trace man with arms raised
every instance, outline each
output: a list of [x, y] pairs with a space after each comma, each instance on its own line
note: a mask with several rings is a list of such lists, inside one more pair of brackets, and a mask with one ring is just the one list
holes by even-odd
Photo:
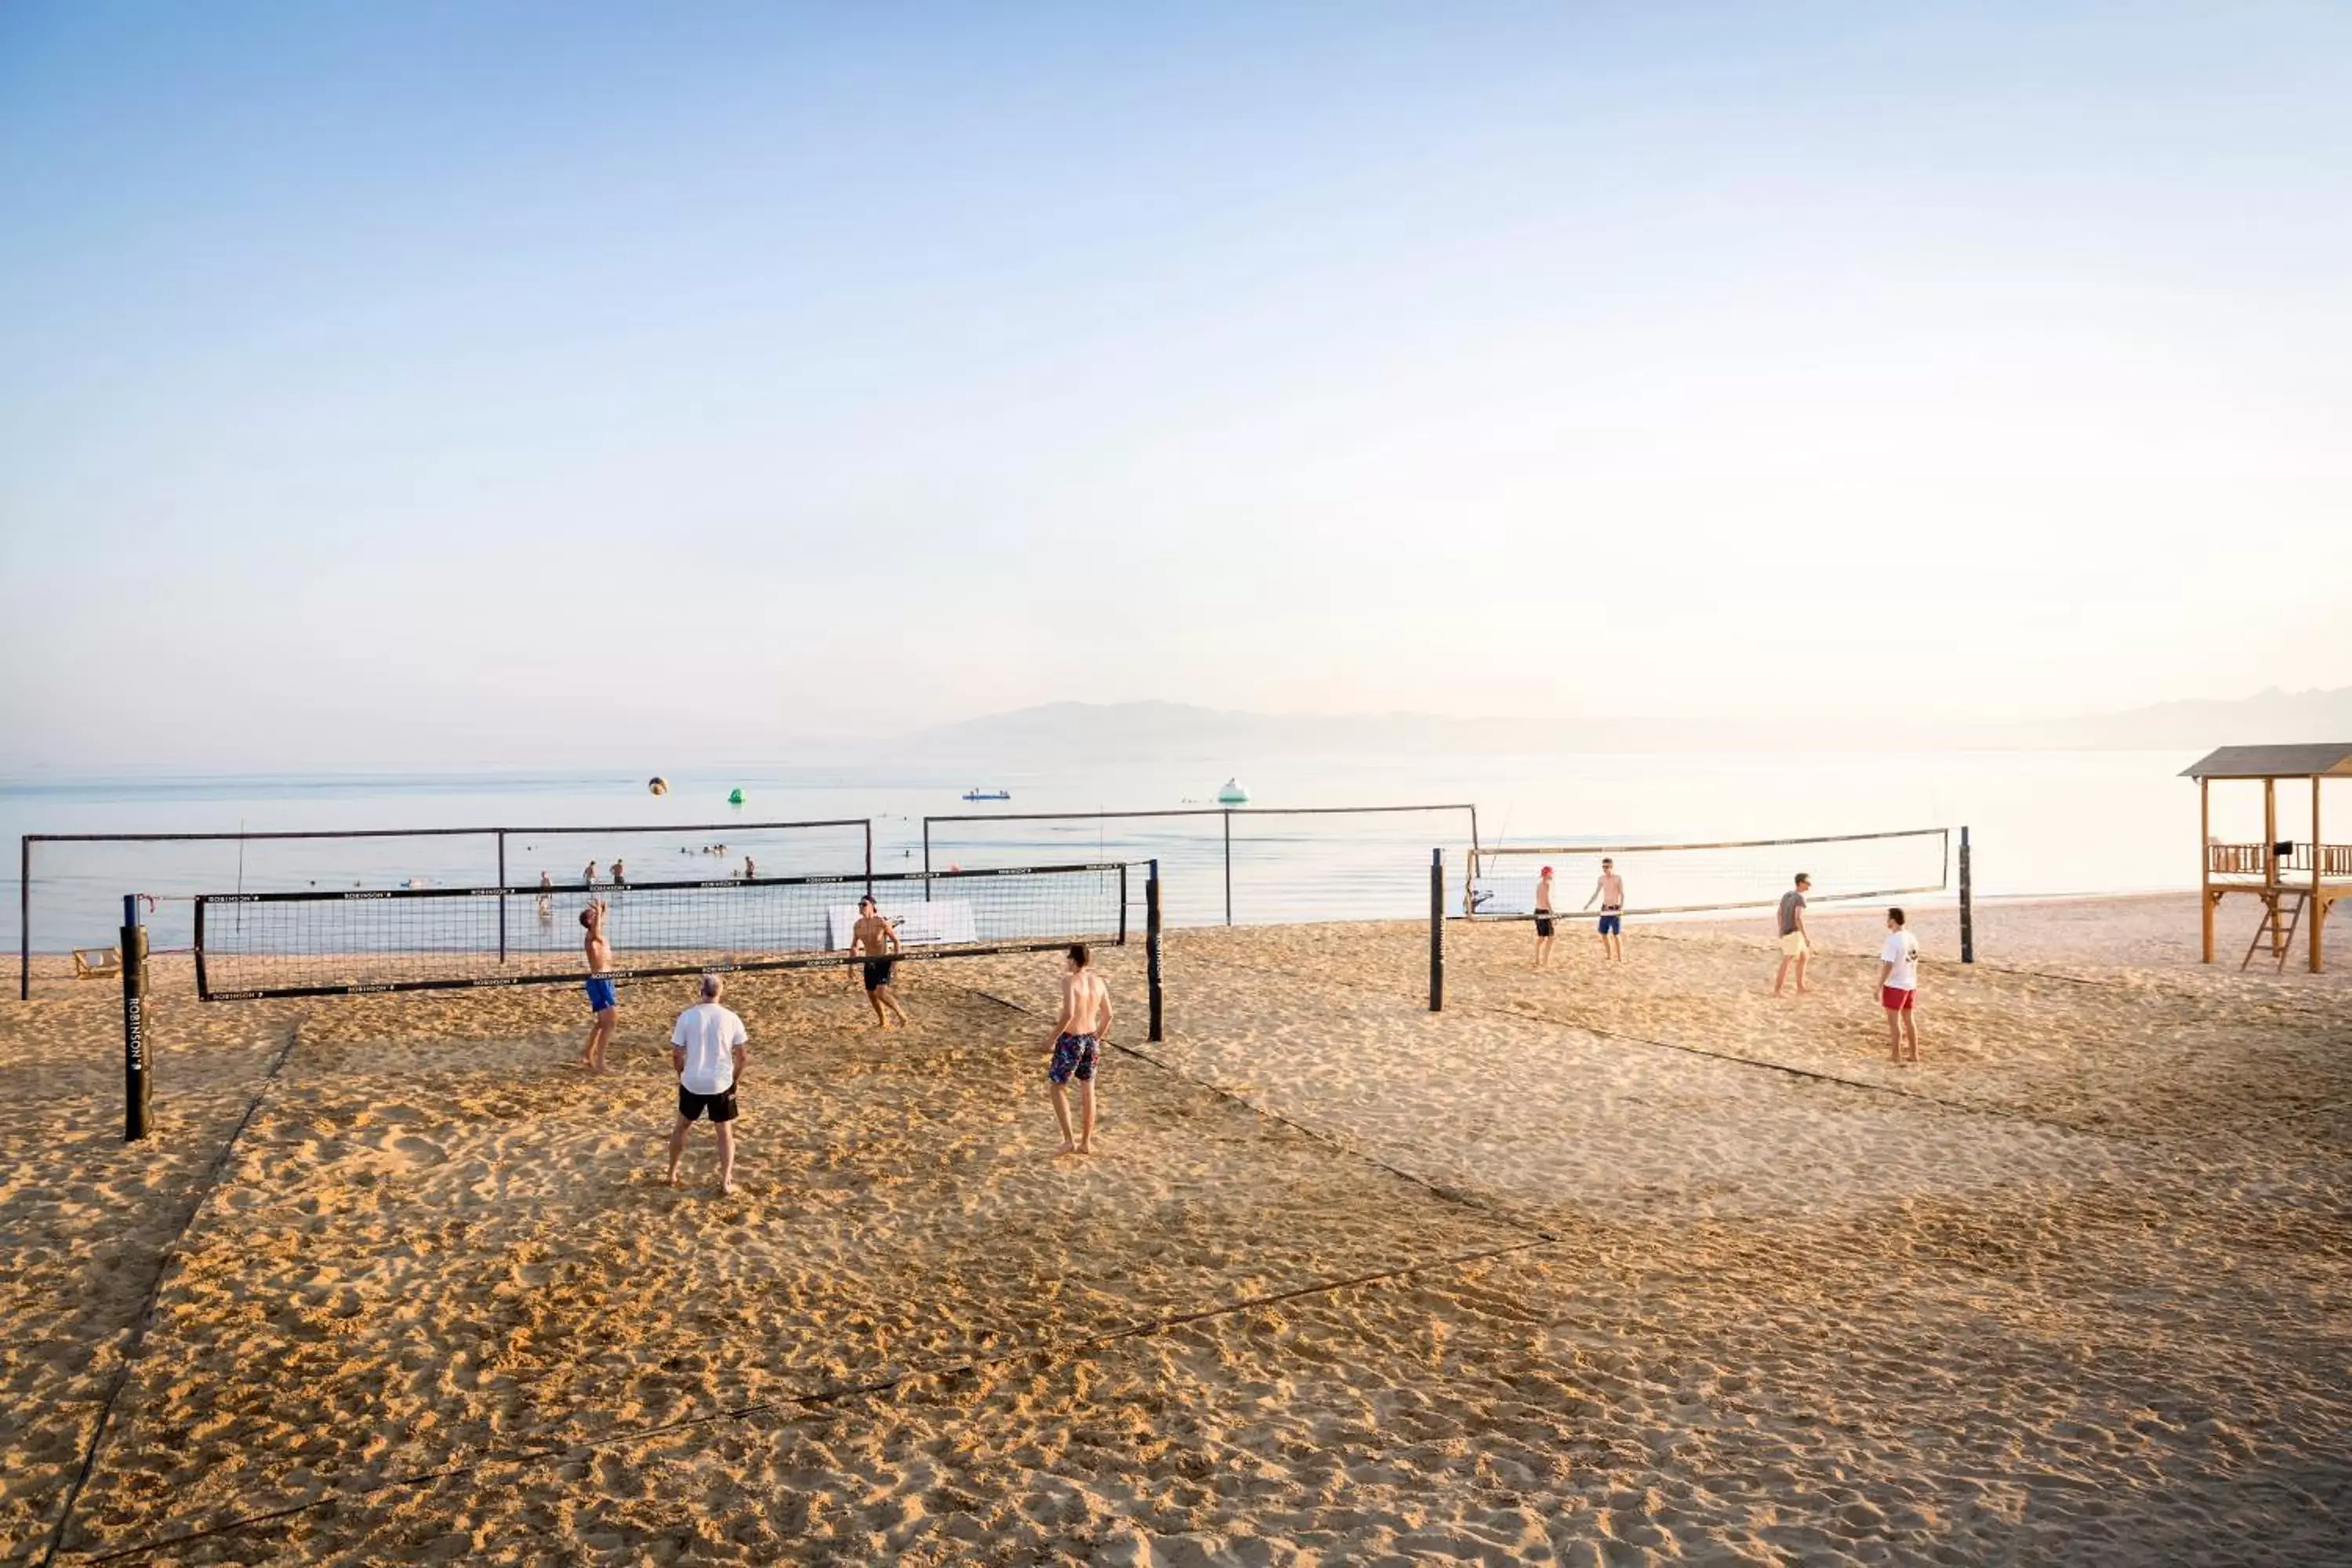
[[678, 1079], [677, 1117], [668, 1143], [667, 1183], [678, 1185], [680, 1162], [690, 1125], [707, 1114], [714, 1128], [720, 1161], [719, 1193], [730, 1196], [734, 1190], [734, 1123], [738, 1115], [737, 1090], [747, 1061], [748, 1036], [740, 1016], [719, 1003], [723, 988], [719, 974], [705, 974], [700, 981], [700, 1002], [681, 1013], [673, 1029], [672, 1061]]
[[1597, 900], [1601, 907], [1598, 929], [1606, 958], [1622, 961], [1622, 917], [1625, 898], [1622, 879], [1613, 871], [1613, 859], [1604, 857], [1594, 890], [1584, 907], [1590, 909]]
[[864, 955], [860, 976], [880, 1028], [887, 1029], [894, 1015], [902, 1029], [908, 1024], [907, 1015], [896, 997], [893, 984], [895, 955], [900, 949], [899, 941], [889, 921], [880, 915], [875, 900], [869, 895], [861, 899], [850, 950], [853, 956]]
[[1792, 890], [1782, 895], [1777, 907], [1776, 919], [1782, 954], [1772, 994], [1779, 997], [1793, 963], [1798, 994], [1809, 992], [1805, 980], [1807, 962], [1811, 951], [1804, 914], [1810, 885], [1810, 875], [1801, 872], [1796, 875]]
[[592, 1011], [592, 1025], [579, 1063], [595, 1074], [606, 1071], [604, 1054], [617, 1027], [617, 995], [614, 984], [607, 973], [612, 965], [611, 947], [605, 932], [606, 903], [593, 899], [581, 915], [581, 922], [586, 932], [583, 947], [588, 972], [585, 990]]
[[[1053, 1104], [1063, 1137], [1062, 1154], [1091, 1155], [1097, 1112], [1094, 1081], [1101, 1043], [1106, 1039], [1112, 1022], [1112, 1008], [1106, 986], [1091, 970], [1089, 951], [1084, 943], [1073, 943], [1067, 950], [1060, 1012], [1051, 1047], [1049, 1079]], [[1079, 1120], [1075, 1138], [1066, 1085], [1075, 1077], [1079, 1086]]]

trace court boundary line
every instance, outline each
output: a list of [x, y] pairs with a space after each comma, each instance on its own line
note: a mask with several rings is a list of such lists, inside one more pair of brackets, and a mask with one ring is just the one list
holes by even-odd
[[1030, 1361], [1073, 1361], [1100, 1349], [1222, 1317], [1336, 1291], [1358, 1289], [1443, 1269], [1457, 1268], [1559, 1244], [1559, 1237], [1538, 1237], [1262, 1294], [1210, 1307], [1171, 1313], [1057, 1344], [1032, 1345], [833, 1388], [793, 1393], [604, 1436], [530, 1446], [509, 1453], [488, 1452], [472, 1460], [342, 1488], [306, 1502], [224, 1521], [216, 1525], [102, 1551], [67, 1553], [83, 1563], [104, 1563], [173, 1550], [195, 1542], [237, 1533], [347, 1501], [478, 1472], [499, 1463], [527, 1466], [568, 1454], [605, 1451], [673, 1432], [699, 1429], [761, 1415], [814, 1410], [874, 1397], [912, 1384], [951, 1380], [998, 1366]]
[[301, 1020], [288, 1025], [287, 1037], [243, 1114], [205, 1172], [195, 1201], [175, 1232], [158, 1253], [157, 1264], [100, 1411], [77, 1474], [68, 1486], [56, 1523], [39, 1567], [49, 1568], [59, 1553], [80, 1496], [96, 1471], [98, 1456], [109, 1432], [117, 1405], [152, 1326], [163, 1283], [189, 1236], [216, 1193], [238, 1144], [301, 1037]]

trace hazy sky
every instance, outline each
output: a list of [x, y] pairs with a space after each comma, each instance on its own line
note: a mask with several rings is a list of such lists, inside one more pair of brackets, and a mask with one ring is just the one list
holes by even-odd
[[791, 733], [885, 732], [1037, 701], [1154, 697], [1240, 708], [1551, 713], [2016, 715], [2352, 680], [2352, 12], [2345, 5], [118, 5], [16, 0], [0, 26], [0, 763], [630, 762], [649, 737], [746, 756]]

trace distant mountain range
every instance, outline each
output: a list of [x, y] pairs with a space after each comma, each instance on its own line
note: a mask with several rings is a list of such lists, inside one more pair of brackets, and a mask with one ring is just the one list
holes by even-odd
[[890, 750], [938, 758], [1008, 759], [1076, 748], [1132, 760], [1288, 754], [1549, 754], [1584, 752], [1786, 751], [1831, 749], [2138, 750], [2199, 751], [2224, 744], [2352, 740], [2352, 688], [2290, 693], [2275, 689], [2242, 700], [2175, 701], [2114, 713], [2003, 724], [1918, 725], [1890, 732], [1882, 722], [1849, 731], [1820, 723], [1613, 718], [1455, 718], [1406, 711], [1357, 714], [1266, 714], [1224, 710], [1163, 701], [1045, 704], [920, 731], [890, 742]]

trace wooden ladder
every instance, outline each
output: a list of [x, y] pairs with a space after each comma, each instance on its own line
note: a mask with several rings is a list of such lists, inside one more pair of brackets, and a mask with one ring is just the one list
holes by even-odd
[[2266, 895], [2264, 899], [2265, 913], [2254, 934], [2241, 967], [2242, 972], [2247, 969], [2266, 939], [2271, 939], [2277, 969], [2283, 973], [2285, 961], [2293, 947], [2293, 940], [2308, 900], [2308, 893], [2302, 890], [2283, 889], [2275, 895]]

